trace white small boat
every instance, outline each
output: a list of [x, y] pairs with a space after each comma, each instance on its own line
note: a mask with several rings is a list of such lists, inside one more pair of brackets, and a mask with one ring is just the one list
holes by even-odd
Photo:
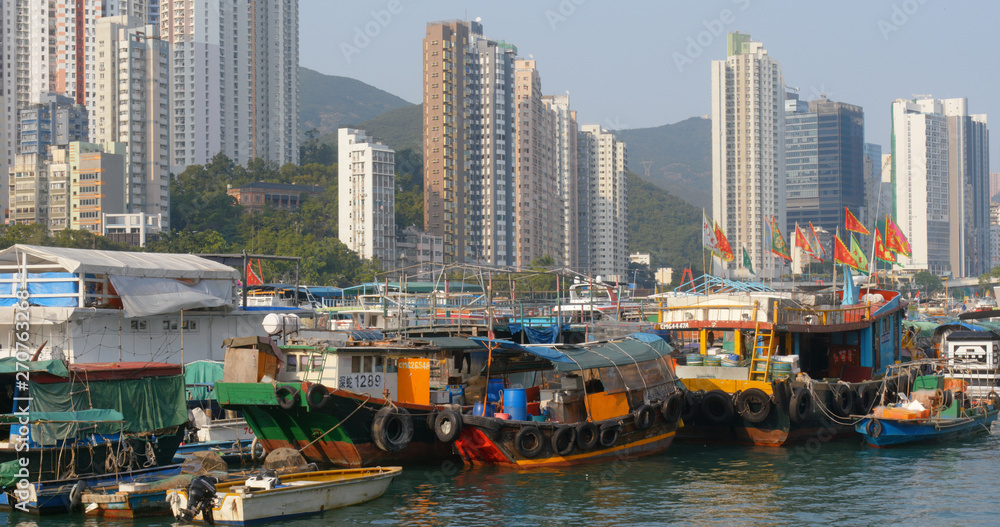
[[181, 521], [205, 522], [209, 513], [213, 523], [229, 525], [242, 525], [319, 513], [323, 511], [363, 503], [382, 496], [394, 477], [401, 473], [401, 467], [371, 467], [364, 468], [297, 473], [279, 476], [273, 473], [262, 473], [244, 481], [228, 482], [216, 485], [214, 478], [204, 476], [194, 479], [187, 489], [170, 489], [166, 495], [174, 517]]

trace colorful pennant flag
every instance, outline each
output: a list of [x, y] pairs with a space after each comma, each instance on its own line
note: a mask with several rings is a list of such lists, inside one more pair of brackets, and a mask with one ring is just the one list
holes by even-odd
[[743, 266], [748, 269], [751, 274], [756, 274], [753, 268], [752, 261], [745, 247], [742, 248], [743, 254]]
[[813, 249], [810, 244], [808, 237], [796, 222], [795, 229], [795, 247], [802, 248], [806, 255], [814, 257], [813, 253]]
[[869, 262], [863, 249], [852, 234], [851, 237], [851, 249], [850, 251], [852, 256], [858, 265], [858, 266], [854, 268], [864, 273], [868, 273]]
[[886, 234], [885, 245], [887, 249], [903, 255], [907, 257], [911, 256], [910, 246], [908, 240], [896, 224], [892, 221], [891, 216], [887, 215], [886, 224]]
[[858, 268], [858, 262], [853, 257], [839, 236], [835, 236], [834, 262], [843, 264], [853, 268]]
[[810, 245], [813, 247], [811, 252], [814, 258], [818, 259], [820, 262], [824, 261], [825, 254], [825, 250], [819, 240], [815, 229], [810, 220], [809, 224], [810, 238]]
[[861, 233], [865, 235], [870, 235], [870, 231], [853, 215], [847, 207], [845, 207], [845, 226], [848, 231], [851, 231]]
[[883, 241], [883, 238], [880, 231], [876, 227], [875, 232], [875, 246], [874, 257], [885, 262], [893, 263], [893, 264], [897, 262], [895, 254], [887, 249]]
[[716, 232], [713, 226], [714, 222], [708, 218], [703, 210], [703, 246], [714, 254], [717, 254], [719, 250], [719, 243], [716, 237]]
[[771, 249], [772, 253], [788, 260], [791, 260], [790, 250], [776, 222], [776, 219], [772, 216], [771, 224], [772, 238]]
[[730, 262], [734, 260], [734, 255], [728, 241], [720, 227], [715, 223], [714, 229], [718, 247], [718, 254], [724, 261]]

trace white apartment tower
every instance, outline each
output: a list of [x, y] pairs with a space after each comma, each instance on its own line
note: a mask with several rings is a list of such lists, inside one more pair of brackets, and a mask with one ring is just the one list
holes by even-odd
[[95, 112], [97, 122], [92, 126], [94, 141], [100, 143], [120, 142], [126, 144], [125, 211], [132, 214], [144, 213], [151, 216], [160, 215], [164, 225], [169, 225], [169, 180], [170, 176], [169, 155], [169, 47], [167, 42], [158, 38], [159, 28], [153, 25], [142, 25], [138, 18], [126, 16], [105, 17], [97, 23], [96, 54], [98, 59], [97, 70]]
[[[746, 248], [758, 276], [770, 276], [775, 261], [765, 240], [767, 227], [773, 215], [779, 226], [785, 225], [784, 116], [785, 87], [779, 63], [769, 56], [761, 43], [751, 40], [748, 34], [730, 33], [727, 39], [727, 59], [712, 61], [712, 209], [711, 213], [725, 233], [735, 254]], [[735, 267], [742, 262], [738, 258], [728, 266]]]
[[578, 128], [575, 110], [570, 110], [569, 94], [561, 95], [543, 96], [542, 98], [547, 107], [554, 115], [555, 142], [553, 146], [553, 155], [555, 163], [555, 175], [559, 199], [562, 210], [561, 216], [556, 224], [561, 225], [563, 232], [562, 266], [574, 269], [580, 269], [579, 254], [579, 231], [577, 227], [579, 208], [577, 193], [578, 169], [577, 165], [578, 153]]
[[395, 173], [394, 150], [374, 140], [361, 130], [341, 128], [338, 133], [338, 211], [339, 239], [350, 249], [356, 252], [364, 259], [377, 258], [387, 270], [396, 267], [395, 198]]
[[898, 256], [900, 263], [910, 270], [926, 270], [937, 275], [950, 275], [957, 278], [978, 276], [990, 270], [991, 260], [989, 217], [989, 166], [987, 118], [985, 114], [969, 115], [966, 98], [938, 99], [927, 97], [910, 100], [900, 99], [891, 104], [892, 130], [892, 178], [894, 219], [909, 240], [912, 253], [910, 258]]
[[207, 163], [220, 152], [242, 165], [257, 157], [282, 164], [298, 162], [298, 0], [269, 1], [261, 0], [160, 0], [161, 37], [172, 45], [170, 88], [172, 92], [171, 119], [172, 150], [170, 163], [174, 172], [178, 172], [188, 165]]
[[578, 151], [582, 154], [578, 161], [578, 170], [582, 176], [579, 181], [581, 191], [588, 190], [585, 216], [587, 225], [580, 227], [581, 234], [586, 231], [588, 238], [586, 242], [580, 242], [581, 250], [586, 247], [589, 254], [579, 256], [588, 264], [580, 270], [593, 277], [599, 275], [606, 281], [626, 281], [629, 261], [628, 242], [628, 219], [627, 160], [625, 143], [617, 139], [612, 132], [603, 129], [598, 125], [583, 125], [578, 136]]

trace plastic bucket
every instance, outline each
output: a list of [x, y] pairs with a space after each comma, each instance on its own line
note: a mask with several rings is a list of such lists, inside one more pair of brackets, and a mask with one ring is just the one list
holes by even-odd
[[503, 390], [503, 403], [504, 413], [510, 414], [512, 420], [524, 421], [528, 420], [527, 413], [527, 402], [525, 389], [521, 388], [512, 388]]
[[473, 407], [473, 411], [472, 415], [477, 416], [492, 417], [494, 414], [494, 404], [489, 404], [485, 405], [485, 415], [484, 412], [484, 404], [480, 402], [476, 402]]
[[487, 387], [487, 393], [486, 402], [499, 402], [500, 398], [500, 393], [504, 388], [504, 383], [503, 379], [489, 379]]

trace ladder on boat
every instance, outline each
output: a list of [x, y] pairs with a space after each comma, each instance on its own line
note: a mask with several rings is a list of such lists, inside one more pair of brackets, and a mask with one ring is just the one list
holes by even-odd
[[774, 355], [777, 348], [778, 339], [774, 331], [773, 327], [762, 332], [758, 321], [755, 328], [754, 337], [754, 344], [750, 367], [750, 380], [766, 382], [771, 368], [771, 360]]

